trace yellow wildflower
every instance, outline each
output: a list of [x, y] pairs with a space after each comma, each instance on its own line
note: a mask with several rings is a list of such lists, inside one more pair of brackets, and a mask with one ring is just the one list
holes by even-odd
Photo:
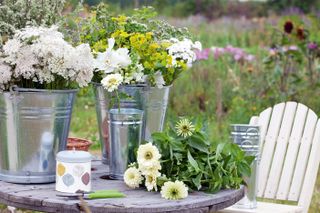
[[127, 20], [127, 17], [122, 15], [121, 15], [117, 17], [112, 17], [112, 20], [116, 22], [121, 25], [122, 25], [126, 24]]

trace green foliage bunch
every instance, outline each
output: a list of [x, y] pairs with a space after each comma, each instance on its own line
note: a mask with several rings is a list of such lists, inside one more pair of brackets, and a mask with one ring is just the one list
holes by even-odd
[[239, 188], [243, 181], [243, 176], [250, 176], [251, 171], [250, 166], [254, 158], [251, 156], [246, 156], [244, 152], [235, 144], [230, 142], [215, 142], [211, 141], [207, 134], [203, 129], [202, 121], [198, 120], [193, 124], [189, 123], [190, 133], [189, 135], [179, 135], [179, 128], [186, 129], [189, 127], [177, 124], [177, 127], [170, 126], [166, 131], [152, 134], [153, 142], [158, 148], [162, 156], [161, 159], [161, 174], [173, 181], [178, 180], [182, 181], [192, 190], [203, 190], [214, 193], [222, 189], [235, 188]]
[[55, 23], [61, 18], [61, 14], [64, 7], [65, 0], [7, 0], [3, 0], [2, 3], [0, 1], [0, 38], [5, 41], [7, 38], [12, 36], [16, 30], [24, 28], [29, 25], [36, 26], [44, 25], [49, 26]]

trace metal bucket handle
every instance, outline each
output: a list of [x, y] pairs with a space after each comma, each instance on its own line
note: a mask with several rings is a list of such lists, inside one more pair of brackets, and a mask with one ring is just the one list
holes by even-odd
[[19, 87], [16, 85], [12, 85], [12, 87], [11, 85], [9, 89], [11, 96], [14, 96], [18, 94], [19, 92], [17, 88]]
[[249, 128], [248, 128], [246, 132], [246, 133], [259, 134], [259, 130], [256, 128], [251, 128], [253, 127]]

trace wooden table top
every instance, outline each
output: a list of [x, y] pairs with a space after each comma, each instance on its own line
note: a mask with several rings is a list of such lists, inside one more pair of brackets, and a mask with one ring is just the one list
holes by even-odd
[[[209, 194], [202, 192], [196, 192], [190, 193], [186, 199], [175, 201], [166, 200], [162, 198], [159, 192], [148, 192], [143, 189], [131, 189], [126, 186], [123, 181], [102, 179], [101, 177], [107, 175], [108, 170], [108, 166], [104, 165], [99, 162], [93, 162], [92, 167], [96, 169], [92, 174], [92, 190], [111, 189], [117, 189], [126, 194], [125, 198], [100, 199], [92, 200], [86, 200], [88, 206], [93, 213], [108, 212], [120, 212], [124, 213], [131, 212], [131, 213], [138, 212], [179, 212], [183, 213], [190, 212], [210, 212], [222, 209], [232, 205], [241, 199], [244, 195], [244, 187], [237, 190], [223, 190], [215, 194]], [[27, 185], [7, 183], [0, 180], [0, 203], [14, 207], [47, 212], [78, 212], [83, 209], [78, 199], [73, 199], [56, 196], [55, 184], [31, 184]]]

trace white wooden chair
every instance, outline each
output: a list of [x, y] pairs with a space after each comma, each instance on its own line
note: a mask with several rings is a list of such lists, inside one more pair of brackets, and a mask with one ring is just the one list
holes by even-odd
[[302, 104], [294, 102], [287, 102], [278, 104], [265, 110], [257, 117], [251, 117], [250, 124], [255, 125], [259, 125], [261, 129], [261, 149], [262, 151], [258, 177], [258, 186], [257, 197], [275, 200], [295, 201], [296, 205], [287, 205], [264, 202], [258, 202], [258, 208], [253, 210], [241, 209], [230, 207], [221, 211], [230, 213], [243, 212], [274, 213], [300, 212], [307, 213], [310, 205], [319, 167], [320, 157], [320, 122], [316, 114], [310, 109]]

